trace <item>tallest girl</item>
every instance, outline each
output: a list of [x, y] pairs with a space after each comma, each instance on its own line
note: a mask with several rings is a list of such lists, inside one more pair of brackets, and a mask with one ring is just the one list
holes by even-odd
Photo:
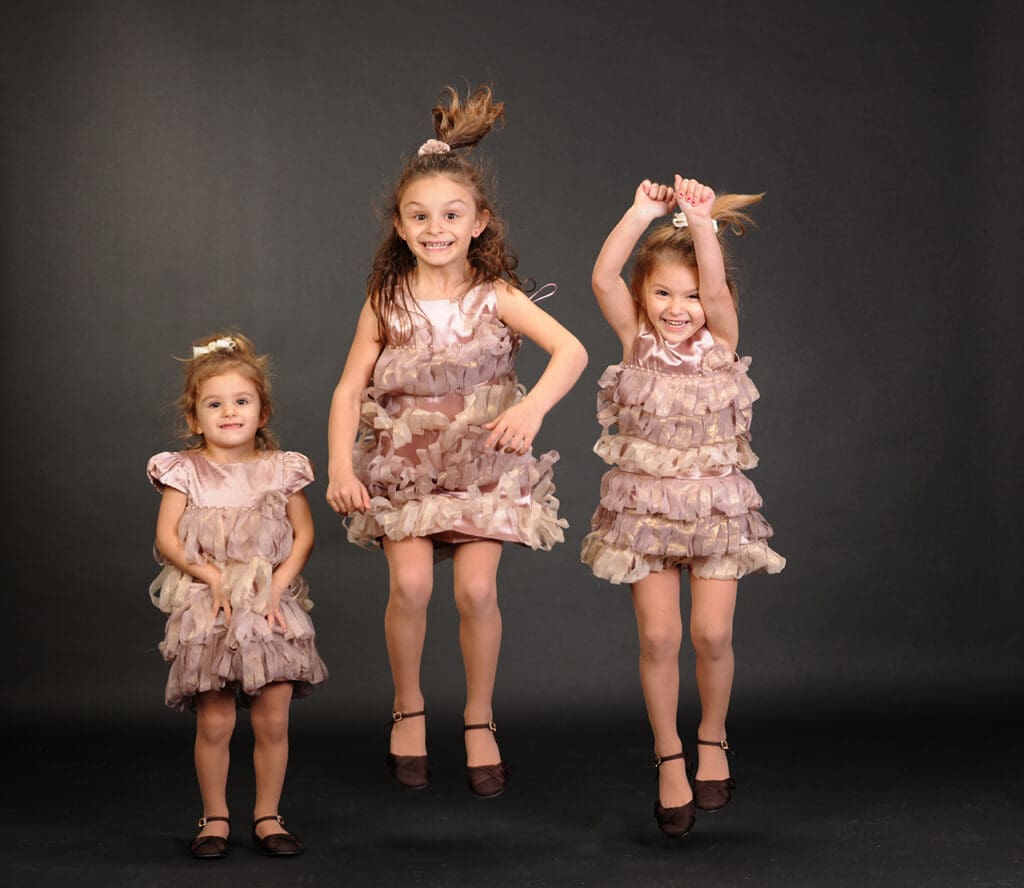
[[[492, 797], [503, 791], [508, 775], [496, 741], [492, 702], [502, 631], [496, 577], [504, 541], [547, 550], [564, 539], [551, 475], [557, 452], [533, 456], [531, 446], [546, 413], [571, 389], [586, 365], [586, 352], [576, 337], [523, 294], [516, 272], [517, 258], [505, 243], [506, 223], [495, 213], [481, 169], [470, 153], [503, 116], [504, 105], [494, 101], [489, 87], [480, 87], [463, 102], [450, 86], [433, 111], [435, 138], [425, 141], [400, 174], [389, 207], [390, 227], [376, 254], [354, 339], [332, 401], [329, 424], [329, 505], [340, 513], [357, 513], [349, 525], [349, 540], [362, 546], [382, 544], [389, 568], [390, 588], [384, 630], [395, 689], [387, 765], [398, 783], [416, 790], [429, 782], [424, 699], [419, 679], [435, 559], [451, 555], [467, 688], [464, 715], [468, 786], [477, 796]], [[550, 354], [548, 366], [525, 396], [513, 368], [523, 335]]]

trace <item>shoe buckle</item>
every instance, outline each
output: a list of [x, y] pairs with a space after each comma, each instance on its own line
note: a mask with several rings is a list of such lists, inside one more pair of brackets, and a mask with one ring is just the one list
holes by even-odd
[[719, 744], [722, 750], [726, 752], [731, 752], [727, 739], [723, 739]]
[[399, 711], [393, 711], [392, 716], [394, 724], [400, 722], [404, 717], [403, 713]]
[[496, 733], [496, 724], [493, 720], [488, 722], [488, 727], [491, 733]]
[[203, 829], [207, 825], [208, 821], [206, 816], [204, 814], [198, 821], [197, 825], [199, 829]]
[[655, 758], [654, 765], [656, 769], [660, 769], [660, 765], [662, 764], [662, 760], [660, 756], [655, 756]]

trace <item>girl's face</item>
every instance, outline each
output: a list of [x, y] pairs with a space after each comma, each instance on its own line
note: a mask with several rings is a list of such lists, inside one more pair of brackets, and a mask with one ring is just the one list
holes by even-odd
[[697, 269], [684, 263], [669, 260], [656, 263], [644, 285], [642, 295], [642, 306], [652, 324], [667, 342], [681, 342], [691, 337], [705, 325], [706, 321], [699, 295], [699, 282]]
[[407, 186], [402, 194], [394, 224], [397, 234], [406, 242], [420, 265], [438, 269], [455, 268], [466, 261], [472, 239], [483, 232], [490, 218], [489, 210], [478, 211], [475, 197], [472, 191], [448, 176], [439, 174], [417, 178]]
[[206, 450], [215, 459], [234, 459], [251, 455], [255, 448], [256, 434], [265, 421], [257, 388], [252, 379], [234, 370], [209, 378], [201, 386], [196, 400], [195, 415], [188, 423], [192, 432], [203, 436]]

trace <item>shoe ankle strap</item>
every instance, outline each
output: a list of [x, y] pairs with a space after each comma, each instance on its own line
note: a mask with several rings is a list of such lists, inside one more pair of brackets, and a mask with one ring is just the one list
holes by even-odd
[[422, 710], [414, 712], [401, 712], [396, 710], [392, 714], [392, 724], [399, 722], [406, 718], [421, 717], [425, 717], [425, 710]]
[[464, 731], [467, 731], [479, 729], [487, 729], [494, 733], [496, 732], [496, 725], [494, 721], [490, 721], [486, 723], [473, 724], [464, 726]]
[[662, 763], [669, 761], [681, 759], [685, 760], [686, 756], [685, 751], [682, 751], [676, 754], [665, 756], [655, 756], [655, 768], [659, 769]]
[[720, 748], [728, 754], [732, 754], [732, 750], [728, 743], [727, 738], [720, 741], [709, 741], [698, 738], [696, 742], [700, 745], [714, 746]]
[[268, 821], [276, 821], [280, 826], [284, 827], [284, 821], [280, 814], [271, 814], [253, 820], [253, 828], [260, 823]]
[[212, 815], [209, 816], [205, 815], [198, 820], [198, 827], [201, 829], [205, 827], [208, 823], [220, 821], [223, 822], [230, 822], [228, 816]]

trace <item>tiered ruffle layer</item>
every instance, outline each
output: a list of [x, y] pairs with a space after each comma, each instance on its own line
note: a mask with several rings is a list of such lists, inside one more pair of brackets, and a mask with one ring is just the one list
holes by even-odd
[[754, 467], [758, 461], [749, 444], [752, 405], [759, 395], [747, 372], [749, 358], [734, 361], [718, 346], [706, 353], [700, 374], [671, 374], [640, 367], [619, 365], [608, 368], [599, 380], [598, 418], [605, 431], [593, 449], [613, 468], [603, 477], [600, 503], [580, 555], [597, 576], [613, 583], [634, 583], [652, 572], [675, 566], [686, 566], [697, 577], [734, 580], [753, 572], [779, 572], [786, 562], [765, 543], [774, 531], [757, 510], [763, 503], [751, 481], [740, 470]]
[[552, 467], [559, 457], [554, 450], [540, 455], [507, 453], [483, 446], [491, 431], [482, 427], [524, 397], [513, 371], [516, 342], [496, 319], [481, 319], [472, 340], [439, 349], [428, 343], [384, 350], [375, 369], [374, 385], [365, 392], [358, 437], [353, 458], [355, 472], [371, 494], [371, 508], [349, 519], [348, 540], [364, 547], [378, 546], [381, 538], [433, 537], [439, 540], [482, 538], [512, 541], [545, 551], [564, 539], [566, 520], [558, 518]]

